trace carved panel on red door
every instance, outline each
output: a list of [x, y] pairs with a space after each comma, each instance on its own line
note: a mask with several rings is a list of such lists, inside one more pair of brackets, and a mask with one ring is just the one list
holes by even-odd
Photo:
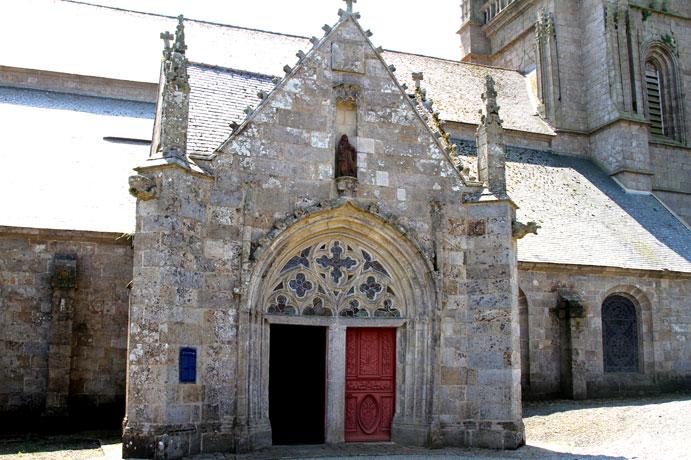
[[346, 336], [346, 388], [345, 441], [390, 441], [390, 426], [394, 411], [395, 391], [395, 328], [348, 328]]

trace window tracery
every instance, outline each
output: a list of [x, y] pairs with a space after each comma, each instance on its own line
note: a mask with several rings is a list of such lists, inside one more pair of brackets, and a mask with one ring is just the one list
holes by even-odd
[[603, 351], [604, 369], [606, 373], [623, 372], [639, 372], [638, 338], [638, 333], [636, 309], [632, 301], [625, 297], [618, 295], [613, 295], [606, 298], [602, 306], [602, 317]]
[[281, 267], [274, 281], [270, 282], [271, 290], [265, 301], [265, 310], [267, 314], [322, 316], [397, 318], [402, 318], [400, 292], [390, 272], [378, 257], [355, 242], [344, 238], [332, 238], [300, 249]]

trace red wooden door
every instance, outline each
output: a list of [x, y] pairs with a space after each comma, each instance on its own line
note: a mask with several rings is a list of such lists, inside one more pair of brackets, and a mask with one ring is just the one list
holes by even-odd
[[395, 405], [395, 328], [348, 328], [346, 338], [346, 387], [345, 410], [345, 441], [390, 441], [390, 427]]

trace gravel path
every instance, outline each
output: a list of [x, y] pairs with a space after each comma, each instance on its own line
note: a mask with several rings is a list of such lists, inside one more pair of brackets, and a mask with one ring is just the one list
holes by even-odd
[[[368, 460], [427, 460], [472, 459], [495, 460], [503, 459], [582, 460], [691, 460], [691, 395], [624, 399], [577, 401], [563, 400], [524, 404], [527, 445], [516, 451], [499, 451], [452, 448], [434, 450], [385, 444], [374, 445], [370, 444], [303, 447], [299, 446], [277, 447], [247, 455], [208, 454], [191, 457], [190, 460], [269, 460], [283, 458], [294, 458]], [[103, 436], [99, 447], [94, 444], [94, 433], [82, 433], [68, 437], [9, 439], [0, 439], [0, 460], [120, 460], [121, 444], [111, 437]]]
[[555, 401], [547, 403], [526, 404], [524, 410], [527, 445], [557, 451], [579, 454], [578, 458], [619, 458], [647, 460], [678, 460], [691, 459], [691, 397], [666, 397], [638, 399], [587, 401], [582, 402], [568, 401]]

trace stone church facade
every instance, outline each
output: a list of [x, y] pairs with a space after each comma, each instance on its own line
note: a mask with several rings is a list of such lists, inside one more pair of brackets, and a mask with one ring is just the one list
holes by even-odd
[[[484, 141], [485, 185], [465, 179], [452, 162], [449, 146], [430, 128], [350, 12], [341, 12], [341, 19], [270, 92], [260, 94], [261, 102], [212, 155], [185, 155], [190, 80], [187, 74], [183, 25], [179, 24], [175, 41], [166, 51], [159, 120], [150, 159], [131, 180], [138, 196], [129, 345], [127, 411], [124, 440], [125, 451], [135, 457], [154, 454], [152, 447], [162, 438], [167, 452], [185, 452], [196, 443], [226, 450], [247, 450], [269, 445], [279, 434], [271, 419], [282, 415], [272, 408], [270, 390], [283, 367], [269, 359], [272, 347], [296, 347], [289, 359], [298, 362], [311, 356], [296, 345], [303, 328], [324, 328], [326, 338], [301, 345], [326, 349], [326, 373], [301, 383], [306, 391], [326, 387], [325, 409], [315, 417], [325, 418], [323, 442], [343, 442], [353, 430], [368, 441], [381, 431], [385, 439], [418, 444], [463, 444], [515, 448], [523, 443], [520, 401], [517, 316], [516, 245], [511, 232], [515, 206], [505, 193], [503, 148], [494, 88], [487, 87], [487, 115], [479, 135]], [[174, 373], [183, 347], [195, 351], [198, 376], [193, 386], [181, 386]], [[471, 400], [487, 402], [474, 414], [458, 387], [472, 373], [481, 383], [464, 388]], [[281, 344], [273, 344], [275, 325], [291, 325]], [[472, 282], [479, 302], [470, 309], [465, 285]], [[289, 382], [295, 393], [286, 395], [310, 405], [296, 382]], [[378, 328], [394, 332], [379, 348], [376, 336]], [[352, 383], [344, 377], [349, 371], [371, 377]], [[356, 150], [355, 167], [339, 167]], [[308, 427], [312, 422], [299, 412], [292, 415]], [[383, 380], [378, 374], [389, 362], [390, 374]], [[438, 420], [433, 435], [430, 421]]]
[[[102, 140], [136, 151], [128, 160], [111, 160], [112, 175], [125, 184], [117, 165], [136, 168], [127, 185], [132, 198], [120, 207], [137, 217], [129, 235], [116, 207], [90, 210], [93, 220], [49, 221], [51, 209], [22, 214], [31, 204], [16, 207], [0, 228], [3, 372], [0, 376], [0, 412], [25, 413], [47, 420], [106, 412], [123, 415], [124, 457], [173, 458], [200, 452], [247, 451], [283, 442], [330, 443], [385, 440], [427, 446], [454, 445], [514, 449], [525, 443], [520, 400], [559, 397], [581, 398], [688, 389], [691, 385], [691, 267], [689, 119], [690, 12], [683, 2], [668, 2], [663, 10], [627, 2], [583, 0], [578, 9], [570, 2], [528, 0], [462, 1], [461, 62], [376, 49], [350, 4], [321, 38], [306, 39], [224, 26], [211, 26], [212, 32], [244, 47], [216, 66], [199, 57], [210, 26], [189, 20], [154, 19], [165, 44], [159, 85], [1, 66], [0, 108], [20, 120], [59, 105], [63, 117], [91, 113], [125, 133], [139, 120], [154, 130], [146, 160], [147, 138], [107, 134]], [[276, 61], [297, 52], [298, 62], [276, 73]], [[75, 215], [90, 207], [81, 193]]]

